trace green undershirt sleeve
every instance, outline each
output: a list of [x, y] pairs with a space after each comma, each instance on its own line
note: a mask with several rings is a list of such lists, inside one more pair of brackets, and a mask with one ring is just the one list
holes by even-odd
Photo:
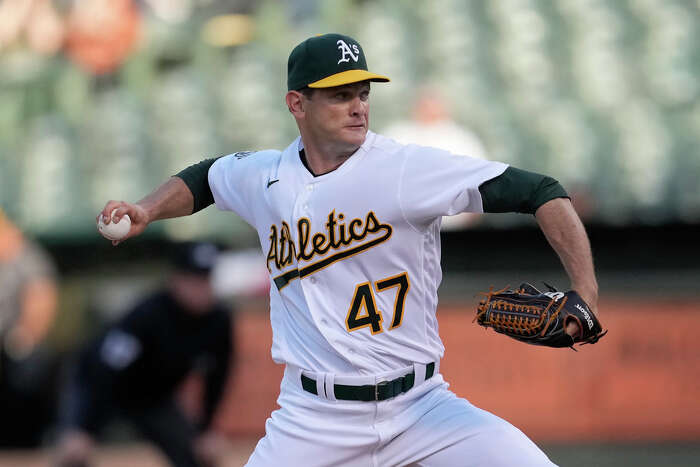
[[482, 198], [484, 212], [495, 213], [514, 212], [534, 214], [539, 207], [549, 201], [556, 198], [569, 198], [567, 193], [557, 180], [547, 176], [511, 167], [508, 167], [503, 174], [481, 184], [479, 188]]
[[208, 172], [213, 163], [219, 158], [210, 158], [189, 166], [175, 175], [183, 180], [192, 193], [194, 200], [194, 204], [192, 213], [195, 213], [214, 203], [214, 199], [208, 181]]

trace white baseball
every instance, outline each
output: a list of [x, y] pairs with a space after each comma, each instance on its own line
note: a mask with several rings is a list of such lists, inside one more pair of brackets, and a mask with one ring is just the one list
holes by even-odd
[[131, 225], [130, 217], [126, 214], [121, 218], [119, 222], [114, 222], [113, 217], [116, 210], [115, 208], [111, 214], [113, 221], [105, 225], [103, 217], [105, 216], [100, 216], [97, 225], [98, 230], [102, 236], [110, 240], [117, 241], [122, 239], [129, 233]]

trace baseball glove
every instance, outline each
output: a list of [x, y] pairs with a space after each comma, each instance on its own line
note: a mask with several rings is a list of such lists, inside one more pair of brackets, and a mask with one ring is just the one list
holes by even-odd
[[[545, 283], [550, 290], [546, 292], [541, 292], [530, 284], [524, 283], [516, 290], [503, 289], [496, 291], [492, 289], [487, 293], [483, 293], [486, 298], [479, 303], [475, 320], [481, 325], [526, 343], [559, 348], [564, 347], [573, 347], [574, 343], [587, 344], [594, 344], [608, 332], [602, 330], [601, 324], [585, 302], [575, 291], [561, 292]], [[565, 332], [567, 325], [573, 320], [578, 324], [580, 332], [575, 336], [570, 336]]]

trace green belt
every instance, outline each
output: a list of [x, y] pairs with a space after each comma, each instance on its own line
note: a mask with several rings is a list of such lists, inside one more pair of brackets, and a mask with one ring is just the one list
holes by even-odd
[[[415, 382], [415, 373], [413, 372], [390, 381], [383, 381], [375, 385], [367, 385], [357, 386], [334, 384], [334, 392], [336, 400], [375, 401], [381, 401], [392, 398], [411, 389]], [[312, 379], [302, 374], [301, 377], [302, 386], [304, 390], [318, 396], [316, 380]], [[435, 363], [432, 362], [426, 365], [425, 381], [434, 376]]]

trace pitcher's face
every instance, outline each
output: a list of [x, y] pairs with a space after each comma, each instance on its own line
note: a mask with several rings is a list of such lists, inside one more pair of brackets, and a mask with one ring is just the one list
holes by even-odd
[[324, 142], [342, 152], [354, 152], [364, 141], [368, 130], [369, 120], [369, 102], [370, 86], [368, 82], [360, 82], [336, 87], [315, 89], [311, 98], [304, 97], [305, 120], [307, 121], [307, 128], [314, 139]]

